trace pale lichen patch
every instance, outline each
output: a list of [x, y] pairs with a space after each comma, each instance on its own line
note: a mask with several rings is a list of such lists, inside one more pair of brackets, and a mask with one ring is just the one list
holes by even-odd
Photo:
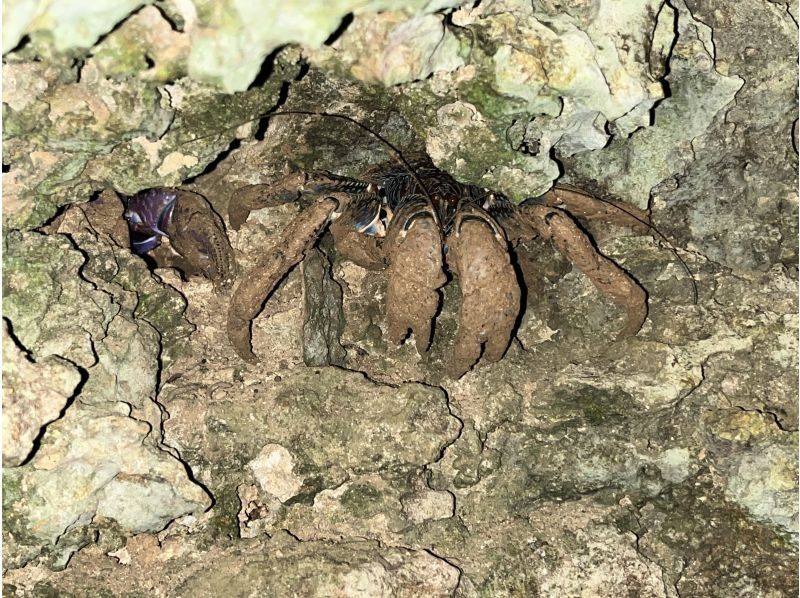
[[285, 447], [275, 444], [270, 444], [263, 447], [258, 457], [250, 462], [248, 466], [252, 472], [261, 488], [266, 492], [276, 497], [283, 503], [297, 494], [303, 485], [303, 478], [294, 473], [295, 463], [293, 456]]
[[188, 155], [175, 151], [170, 153], [166, 156], [157, 170], [157, 173], [161, 176], [166, 176], [175, 172], [183, 168], [188, 168], [198, 164], [199, 161], [197, 157], [192, 155]]

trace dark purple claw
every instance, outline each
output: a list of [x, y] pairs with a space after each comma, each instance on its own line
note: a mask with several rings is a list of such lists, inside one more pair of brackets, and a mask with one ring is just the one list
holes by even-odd
[[156, 247], [160, 244], [160, 238], [157, 234], [146, 238], [134, 236], [131, 242], [134, 252], [140, 255], [148, 252]]
[[177, 196], [177, 190], [169, 188], [154, 188], [137, 193], [129, 199], [124, 215], [128, 222], [131, 233], [133, 250], [139, 254], [145, 253], [160, 245], [160, 237], [169, 237], [165, 231], [168, 227], [172, 216]]

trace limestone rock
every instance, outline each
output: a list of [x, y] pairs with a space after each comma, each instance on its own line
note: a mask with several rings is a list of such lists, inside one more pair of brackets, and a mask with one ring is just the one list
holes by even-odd
[[33, 452], [36, 439], [45, 426], [58, 418], [60, 413], [67, 405], [81, 380], [81, 373], [75, 366], [56, 356], [49, 356], [38, 362], [32, 361], [15, 342], [8, 331], [8, 321], [4, 320], [3, 336], [3, 467], [17, 467]]
[[[118, 276], [121, 263], [114, 259], [115, 245], [95, 232], [73, 230], [72, 241], [63, 235], [9, 234], [4, 274], [5, 310], [17, 338], [42, 367], [60, 364], [66, 355], [73, 366], [65, 372], [73, 393], [79, 379], [81, 392], [67, 405], [63, 396], [55, 414], [38, 425], [49, 424], [24, 466], [4, 471], [4, 509], [5, 557], [17, 567], [46, 552], [53, 566], [63, 566], [73, 551], [91, 539], [91, 528], [110, 520], [127, 532], [158, 531], [176, 517], [205, 508], [209, 497], [187, 477], [183, 464], [159, 441], [163, 412], [154, 401], [160, 344], [158, 331], [144, 319], [136, 318], [136, 291], [123, 286], [128, 274]], [[150, 277], [142, 263], [130, 262], [126, 266], [140, 269], [139, 276]], [[74, 247], [78, 241], [85, 254]]]
[[[16, 46], [4, 60], [4, 308], [15, 344], [8, 348], [33, 376], [66, 360], [83, 377], [77, 391], [61, 385], [47, 411], [78, 392], [61, 417], [33, 413], [28, 432], [47, 424], [27, 463], [4, 472], [5, 593], [21, 595], [156, 593], [194, 595], [306, 594], [437, 595], [780, 596], [797, 594], [797, 8], [776, 2], [675, 0], [489, 1], [428, 0], [294, 3], [167, 0], [125, 16], [88, 6], [73, 16], [62, 3], [16, 2], [5, 11], [6, 43]], [[654, 227], [648, 236], [605, 222], [581, 222], [602, 252], [626, 269], [648, 291], [648, 320], [634, 339], [612, 341], [625, 316], [541, 238], [520, 245], [515, 258], [525, 303], [516, 336], [503, 359], [451, 382], [442, 376], [457, 328], [458, 279], [445, 285], [430, 353], [419, 355], [412, 341], [395, 350], [385, 341], [387, 276], [342, 261], [325, 238], [326, 259], [289, 272], [252, 325], [258, 366], [244, 365], [231, 351], [224, 326], [229, 297], [167, 268], [152, 272], [128, 250], [124, 222], [103, 201], [154, 186], [182, 184], [206, 196], [224, 218], [237, 186], [272, 182], [293, 170], [323, 170], [352, 178], [395, 154], [376, 134], [406, 153], [426, 148], [437, 164], [460, 179], [522, 199], [543, 192], [558, 176], [602, 198], [623, 199], [650, 210]], [[230, 238], [244, 276], [312, 196], [256, 210]], [[372, 131], [335, 116], [263, 113], [273, 110], [340, 113]]]

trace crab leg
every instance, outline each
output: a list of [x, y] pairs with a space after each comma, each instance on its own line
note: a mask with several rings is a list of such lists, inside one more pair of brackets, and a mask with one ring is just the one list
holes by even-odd
[[341, 192], [350, 193], [367, 190], [368, 183], [334, 175], [324, 172], [293, 172], [270, 184], [255, 184], [242, 187], [235, 191], [228, 202], [228, 216], [230, 225], [233, 230], [238, 230], [246, 221], [252, 211], [263, 208], [276, 206], [297, 200], [303, 192], [331, 195]]
[[479, 206], [467, 204], [459, 208], [452, 232], [448, 238], [448, 263], [458, 276], [462, 295], [458, 318], [458, 330], [451, 359], [448, 368], [448, 375], [454, 379], [461, 377], [477, 362], [483, 348], [483, 358], [488, 362], [498, 361], [507, 349], [520, 308], [520, 287], [508, 253], [506, 238], [496, 222]]
[[430, 345], [433, 320], [439, 308], [440, 297], [437, 291], [447, 280], [443, 271], [443, 261], [438, 221], [429, 200], [420, 196], [411, 196], [395, 214], [388, 232], [385, 250], [389, 260], [387, 300], [388, 340], [396, 345], [401, 344], [411, 330], [415, 336], [418, 352], [422, 355]]
[[598, 252], [589, 238], [563, 210], [542, 205], [524, 205], [520, 209], [530, 218], [530, 222], [543, 237], [552, 241], [555, 248], [587, 276], [601, 293], [615, 303], [626, 309], [628, 317], [628, 322], [616, 339], [634, 336], [639, 330], [647, 317], [647, 295], [643, 288], [615, 263]]
[[346, 259], [365, 269], [374, 270], [383, 270], [386, 266], [382, 243], [385, 236], [385, 225], [382, 216], [381, 198], [372, 189], [368, 188], [367, 192], [350, 196], [350, 201], [347, 212], [333, 222], [329, 229], [333, 237], [336, 250]]
[[233, 230], [239, 230], [247, 219], [251, 211], [266, 207], [271, 207], [296, 200], [299, 196], [308, 177], [303, 173], [298, 172], [290, 174], [271, 184], [254, 184], [237, 189], [229, 200], [228, 209], [228, 216], [230, 225]]
[[343, 194], [334, 193], [317, 202], [302, 212], [289, 223], [272, 247], [265, 250], [265, 257], [246, 275], [233, 293], [228, 314], [228, 336], [234, 348], [241, 358], [250, 362], [258, 361], [251, 348], [250, 337], [251, 322], [261, 310], [266, 300], [279, 282], [290, 269], [302, 260], [307, 250], [312, 246], [328, 224], [340, 204], [344, 205], [347, 197]]
[[636, 233], [645, 234], [650, 230], [650, 216], [648, 212], [637, 207], [612, 200], [600, 200], [571, 186], [557, 185], [538, 199], [538, 203], [550, 207], [563, 208], [574, 216], [582, 217], [589, 221], [599, 220], [627, 227]]

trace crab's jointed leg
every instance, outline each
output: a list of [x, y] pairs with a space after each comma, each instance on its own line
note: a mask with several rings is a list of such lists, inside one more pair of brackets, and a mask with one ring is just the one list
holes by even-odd
[[381, 270], [386, 267], [381, 244], [381, 239], [363, 234], [354, 229], [350, 222], [340, 218], [333, 222], [329, 229], [334, 239], [334, 244], [336, 251], [349, 261], [363, 268], [370, 270]]
[[505, 236], [492, 217], [479, 207], [467, 204], [459, 208], [452, 231], [448, 238], [448, 263], [458, 276], [461, 293], [461, 303], [458, 316], [458, 330], [447, 374], [454, 379], [461, 377], [481, 358], [481, 351], [486, 362], [497, 362], [506, 351], [520, 310], [521, 293], [516, 274], [510, 260]]
[[238, 231], [245, 222], [251, 211], [262, 208], [275, 206], [295, 200], [299, 197], [307, 178], [303, 172], [294, 172], [271, 184], [260, 184], [248, 185], [237, 189], [231, 197], [228, 206], [228, 217], [231, 228]]
[[382, 216], [381, 199], [369, 185], [366, 192], [350, 195], [348, 210], [332, 223], [329, 229], [334, 239], [335, 250], [346, 259], [365, 269], [372, 270], [383, 270], [386, 266], [383, 245], [383, 240], [385, 236], [385, 225]]
[[232, 229], [237, 230], [243, 225], [252, 211], [263, 208], [276, 206], [298, 200], [303, 193], [331, 196], [341, 192], [350, 194], [367, 191], [370, 184], [364, 182], [323, 172], [316, 172], [293, 172], [284, 176], [273, 183], [248, 185], [240, 188], [233, 193], [228, 205], [228, 217]]
[[644, 289], [620, 267], [597, 251], [589, 238], [570, 217], [567, 213], [557, 208], [534, 204], [525, 205], [520, 208], [534, 227], [544, 238], [552, 241], [555, 248], [588, 277], [600, 293], [627, 310], [628, 322], [618, 335], [618, 339], [633, 336], [639, 331], [647, 316], [647, 295]]
[[246, 361], [254, 362], [258, 360], [250, 347], [250, 330], [251, 322], [260, 311], [267, 298], [287, 272], [303, 259], [306, 251], [310, 248], [325, 229], [338, 207], [345, 204], [347, 198], [345, 194], [332, 193], [303, 211], [289, 223], [271, 248], [267, 249], [261, 261], [246, 275], [233, 293], [229, 310], [227, 327], [229, 339], [238, 354]]
[[433, 320], [439, 308], [440, 299], [438, 291], [447, 281], [443, 268], [442, 247], [438, 221], [429, 200], [421, 196], [410, 196], [396, 212], [389, 228], [384, 249], [389, 261], [387, 272], [388, 283], [387, 294], [387, 334], [389, 342], [399, 346], [411, 330], [414, 334], [418, 351], [422, 355], [430, 346]]
[[574, 187], [562, 185], [557, 185], [538, 199], [537, 203], [550, 207], [562, 208], [572, 215], [590, 221], [597, 220], [626, 227], [638, 234], [646, 234], [651, 229], [650, 216], [648, 212], [637, 207], [617, 201], [606, 199], [600, 200]]

